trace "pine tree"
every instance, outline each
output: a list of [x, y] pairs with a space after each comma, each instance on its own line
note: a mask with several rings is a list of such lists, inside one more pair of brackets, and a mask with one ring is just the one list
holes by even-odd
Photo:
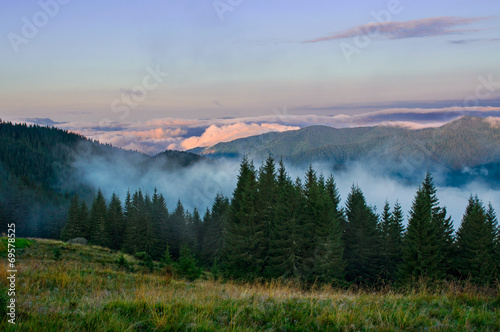
[[123, 213], [121, 202], [117, 194], [113, 193], [111, 200], [108, 207], [107, 213], [107, 217], [106, 232], [109, 239], [109, 244], [110, 248], [117, 250], [121, 248], [123, 244], [123, 240], [125, 228]]
[[397, 274], [398, 265], [402, 262], [402, 241], [404, 229], [403, 224], [403, 213], [400, 205], [397, 201], [392, 212], [390, 212], [390, 207], [388, 202], [386, 202], [384, 208], [381, 218], [382, 220], [380, 228], [381, 228], [382, 244], [382, 254], [383, 258], [382, 263], [382, 277], [387, 282], [395, 281]]
[[108, 229], [106, 224], [107, 220], [107, 209], [105, 200], [103, 195], [100, 189], [99, 189], [91, 207], [90, 218], [91, 229], [90, 230], [90, 242], [95, 245], [104, 246], [109, 246], [110, 240], [108, 236], [107, 229]]
[[491, 203], [491, 201], [488, 206], [488, 209], [486, 213], [488, 227], [491, 227], [494, 231], [494, 249], [496, 260], [495, 262], [497, 266], [497, 276], [500, 276], [500, 230], [497, 219], [496, 214]]
[[177, 273], [181, 276], [189, 280], [194, 280], [200, 277], [202, 273], [201, 269], [197, 265], [197, 261], [193, 256], [187, 244], [183, 244], [180, 250], [180, 255], [179, 262], [177, 268]]
[[270, 155], [260, 168], [257, 181], [256, 209], [255, 226], [258, 231], [259, 236], [255, 238], [256, 244], [256, 259], [262, 263], [259, 273], [261, 276], [267, 264], [269, 251], [269, 241], [271, 230], [275, 225], [275, 211], [278, 193], [278, 189], [274, 159]]
[[80, 219], [80, 210], [79, 199], [76, 194], [71, 200], [68, 215], [68, 219], [66, 224], [63, 228], [61, 232], [61, 241], [67, 241], [70, 239], [82, 236], [83, 231], [82, 230], [82, 222]]
[[220, 260], [221, 250], [223, 246], [223, 225], [226, 225], [230, 206], [229, 199], [221, 194], [217, 194], [212, 207], [211, 212], [207, 210], [204, 220], [203, 226], [204, 232], [202, 251], [203, 252], [202, 256], [204, 264], [208, 265]]
[[169, 221], [170, 229], [168, 234], [167, 241], [170, 247], [172, 256], [177, 260], [180, 256], [180, 250], [182, 246], [186, 241], [185, 235], [186, 233], [186, 214], [183, 206], [180, 200], [178, 200], [176, 208], [170, 216]]
[[497, 271], [495, 252], [495, 236], [496, 231], [495, 227], [488, 218], [487, 213], [482, 203], [477, 196], [473, 197], [471, 195], [461, 225], [457, 232], [457, 239], [456, 243], [457, 249], [456, 267], [462, 279], [467, 278], [476, 283], [488, 283], [494, 281]]
[[164, 239], [162, 236], [162, 231], [163, 227], [162, 225], [166, 223], [168, 219], [168, 212], [166, 208], [166, 204], [164, 199], [162, 195], [158, 193], [155, 187], [154, 192], [152, 199], [150, 203], [150, 218], [148, 219], [147, 232], [146, 247], [146, 251], [153, 259], [158, 260], [161, 256], [165, 249], [166, 244]]
[[82, 200], [80, 207], [79, 214], [79, 218], [81, 225], [81, 232], [82, 232], [80, 236], [88, 240], [90, 237], [90, 231], [91, 227], [90, 223], [88, 207], [86, 202]]
[[310, 281], [314, 281], [315, 256], [315, 252], [317, 243], [317, 231], [318, 223], [321, 218], [322, 211], [321, 202], [321, 190], [319, 186], [316, 173], [311, 164], [306, 173], [305, 182], [302, 191], [305, 198], [300, 220], [301, 220], [301, 227], [303, 234], [303, 240], [301, 244], [301, 270], [306, 279]]
[[148, 196], [144, 196], [140, 188], [132, 197], [132, 205], [134, 206], [135, 210], [134, 218], [132, 220], [134, 223], [135, 233], [133, 237], [133, 241], [135, 242], [135, 252], [146, 253], [149, 233], [148, 228], [150, 217], [150, 200]]
[[440, 207], [431, 175], [427, 173], [426, 177], [416, 194], [411, 211], [407, 229], [403, 242], [403, 261], [399, 270], [401, 281], [417, 280], [421, 278], [427, 278], [431, 280], [439, 280], [445, 278], [450, 269], [450, 263], [453, 245], [453, 229], [450, 219], [446, 217], [446, 209]]
[[246, 157], [241, 161], [240, 170], [236, 187], [234, 191], [229, 212], [229, 216], [223, 230], [223, 239], [224, 243], [223, 252], [223, 266], [225, 273], [236, 278], [247, 279], [252, 279], [260, 275], [264, 263], [258, 254], [261, 249], [261, 238], [263, 234], [263, 229], [256, 223], [256, 199], [257, 191], [256, 176], [253, 164]]
[[346, 279], [349, 281], [362, 284], [374, 284], [380, 276], [381, 270], [381, 248], [378, 227], [378, 217], [374, 212], [372, 208], [367, 205], [364, 195], [359, 187], [353, 185], [350, 193], [347, 198], [346, 211], [347, 221], [343, 236], [345, 247], [345, 259], [347, 264], [346, 271]]
[[286, 172], [283, 162], [281, 160], [277, 178], [278, 188], [278, 197], [276, 207], [274, 225], [270, 230], [269, 249], [269, 258], [265, 273], [267, 277], [276, 278], [286, 278], [298, 280], [304, 280], [305, 276], [300, 263], [304, 260], [301, 256], [303, 236], [300, 219], [301, 211], [300, 209], [303, 198], [300, 191], [294, 185]]
[[137, 252], [136, 247], [136, 222], [138, 211], [137, 213], [137, 208], [132, 202], [132, 197], [129, 190], [126, 196], [124, 211], [124, 216], [125, 226], [123, 246], [122, 246], [124, 251], [130, 254]]
[[325, 183], [321, 176], [318, 182], [320, 190], [319, 207], [321, 212], [317, 221], [315, 240], [314, 263], [313, 275], [316, 280], [326, 283], [339, 282], [344, 280], [345, 274], [345, 263], [343, 259], [343, 255], [344, 249], [342, 241], [342, 236], [341, 223], [342, 214], [339, 207], [340, 197], [333, 178], [331, 175]]

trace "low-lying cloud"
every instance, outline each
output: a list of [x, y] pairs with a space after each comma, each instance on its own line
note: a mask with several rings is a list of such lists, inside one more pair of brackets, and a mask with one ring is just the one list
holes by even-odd
[[493, 117], [500, 117], [500, 107], [494, 107], [477, 106], [475, 107], [415, 108], [394, 108], [354, 115], [345, 115], [323, 116], [310, 114], [306, 115], [272, 114], [266, 116], [200, 120], [196, 119], [182, 119], [170, 118], [158, 119], [142, 122], [120, 122], [86, 123], [81, 122], [63, 123], [45, 119], [39, 123], [36, 119], [23, 119], [13, 121], [36, 123], [43, 125], [50, 123], [60, 128], [76, 132], [93, 139], [118, 147], [154, 155], [168, 149], [173, 150], [187, 150], [199, 147], [209, 147], [219, 143], [266, 133], [294, 130], [313, 125], [323, 125], [338, 128], [381, 125], [388, 126], [399, 126], [416, 130], [429, 127], [435, 127], [443, 125], [462, 116]]

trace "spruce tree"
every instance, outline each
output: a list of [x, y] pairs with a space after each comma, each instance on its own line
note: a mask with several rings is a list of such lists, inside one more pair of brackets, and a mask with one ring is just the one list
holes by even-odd
[[145, 253], [147, 249], [148, 239], [149, 234], [148, 229], [151, 211], [149, 210], [150, 206], [150, 200], [147, 194], [145, 197], [140, 189], [132, 196], [132, 204], [135, 208], [136, 212], [133, 221], [135, 224], [135, 235], [134, 233], [135, 248], [136, 252]]
[[396, 280], [398, 267], [402, 260], [402, 241], [404, 229], [403, 224], [404, 216], [400, 205], [397, 201], [392, 212], [390, 210], [389, 202], [386, 202], [381, 217], [382, 221], [381, 221], [382, 253], [383, 258], [382, 263], [382, 278], [387, 282], [392, 282]]
[[227, 224], [227, 220], [230, 206], [229, 199], [221, 194], [217, 194], [212, 207], [211, 212], [207, 210], [204, 220], [203, 227], [204, 231], [202, 255], [201, 256], [205, 265], [209, 265], [220, 260], [221, 250], [223, 246], [223, 226]]
[[310, 281], [314, 281], [315, 258], [316, 258], [315, 252], [317, 247], [317, 230], [318, 224], [322, 216], [322, 212], [321, 199], [322, 191], [318, 183], [318, 178], [311, 164], [306, 173], [304, 187], [303, 185], [302, 191], [304, 198], [304, 204], [300, 218], [301, 222], [301, 227], [303, 234], [303, 240], [301, 244], [301, 270], [306, 279]]
[[107, 214], [107, 227], [106, 231], [110, 240], [109, 243], [110, 248], [117, 250], [122, 248], [124, 235], [125, 227], [123, 212], [121, 202], [117, 194], [113, 193], [111, 200], [108, 207]]
[[197, 261], [191, 252], [187, 244], [183, 244], [180, 250], [179, 262], [177, 266], [177, 273], [181, 276], [189, 280], [194, 280], [200, 277], [202, 273], [201, 269], [197, 265]]
[[350, 193], [347, 198], [346, 211], [347, 221], [343, 235], [345, 247], [344, 256], [347, 264], [346, 269], [346, 279], [351, 282], [362, 284], [375, 284], [379, 278], [381, 273], [381, 247], [378, 226], [378, 217], [374, 212], [372, 208], [367, 205], [364, 195], [359, 187], [353, 185]]
[[273, 278], [285, 278], [297, 280], [302, 280], [306, 278], [302, 266], [302, 252], [303, 232], [300, 220], [303, 198], [301, 195], [301, 191], [297, 189], [286, 172], [284, 164], [281, 160], [277, 176], [278, 190], [277, 201], [275, 209], [275, 216], [274, 225], [270, 230], [268, 265], [266, 267], [265, 276]]
[[278, 197], [278, 187], [276, 177], [275, 163], [270, 154], [266, 161], [264, 162], [259, 171], [257, 182], [256, 208], [255, 227], [262, 230], [261, 236], [255, 239], [256, 243], [257, 251], [255, 254], [257, 259], [262, 262], [262, 266], [259, 272], [260, 275], [267, 264], [269, 249], [269, 242], [271, 230], [275, 225], [275, 210]]
[[82, 200], [80, 207], [79, 214], [79, 219], [81, 223], [81, 227], [82, 233], [80, 236], [88, 240], [90, 237], [90, 231], [91, 227], [89, 217], [89, 211], [86, 202]]
[[97, 194], [93, 202], [90, 213], [90, 223], [91, 227], [90, 232], [90, 242], [95, 245], [102, 246], [109, 246], [110, 240], [107, 231], [107, 209], [105, 199], [100, 189], [99, 189]]
[[426, 177], [416, 194], [410, 213], [407, 230], [403, 242], [403, 262], [400, 267], [399, 272], [401, 281], [417, 280], [421, 278], [427, 278], [431, 280], [440, 280], [446, 277], [450, 270], [450, 264], [453, 247], [453, 230], [450, 218], [446, 218], [446, 209], [440, 207], [431, 175], [427, 173]]
[[234, 191], [229, 212], [229, 216], [223, 230], [223, 239], [224, 243], [223, 252], [223, 268], [225, 273], [236, 278], [247, 279], [252, 279], [260, 275], [264, 263], [261, 259], [260, 255], [262, 242], [263, 230], [256, 221], [256, 197], [257, 193], [256, 174], [253, 164], [245, 157], [241, 163], [236, 187]]
[[496, 260], [495, 262], [497, 266], [497, 276], [500, 276], [500, 230], [497, 219], [496, 214], [490, 201], [486, 214], [488, 226], [494, 229], [494, 249]]
[[321, 176], [318, 181], [320, 190], [319, 207], [321, 212], [317, 221], [315, 239], [314, 262], [313, 274], [315, 279], [321, 282], [328, 283], [343, 281], [345, 276], [345, 263], [343, 259], [343, 255], [344, 249], [342, 241], [342, 232], [341, 228], [342, 218], [342, 214], [339, 207], [340, 198], [333, 178], [331, 175], [325, 183]]
[[124, 215], [125, 227], [123, 245], [122, 247], [124, 251], [130, 254], [137, 252], [136, 247], [136, 222], [138, 211], [137, 213], [137, 208], [132, 202], [132, 197], [129, 190], [126, 196], [124, 210]]
[[79, 199], [77, 195], [72, 197], [68, 213], [68, 217], [66, 225], [63, 228], [61, 232], [61, 241], [67, 241], [70, 239], [82, 236], [83, 232], [82, 227], [83, 227], [82, 222], [80, 218], [80, 210]]
[[180, 200], [178, 200], [176, 208], [169, 218], [169, 223], [170, 227], [167, 239], [173, 258], [177, 260], [180, 256], [180, 250], [182, 246], [186, 241], [186, 214], [183, 206]]
[[488, 218], [487, 213], [482, 203], [477, 196], [470, 196], [468, 204], [461, 225], [457, 232], [457, 239], [456, 243], [457, 249], [456, 267], [462, 279], [470, 279], [473, 283], [488, 283], [494, 281], [497, 271], [495, 251], [495, 236], [496, 231], [495, 227]]
[[152, 199], [146, 199], [147, 205], [148, 205], [149, 217], [147, 220], [147, 234], [145, 251], [155, 260], [159, 260], [164, 252], [165, 250], [165, 242], [162, 237], [162, 223], [166, 222], [166, 218], [168, 218], [168, 214], [166, 212], [166, 206], [163, 197], [158, 192], [155, 187]]

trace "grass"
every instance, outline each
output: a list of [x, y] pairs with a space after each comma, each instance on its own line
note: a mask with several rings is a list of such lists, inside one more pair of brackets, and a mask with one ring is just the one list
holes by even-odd
[[[495, 292], [482, 292], [472, 287], [460, 287], [454, 284], [445, 285], [441, 290], [433, 292], [423, 289], [401, 293], [390, 290], [375, 292], [364, 290], [342, 290], [325, 287], [309, 290], [279, 282], [243, 284], [207, 279], [191, 282], [173, 278], [157, 267], [152, 274], [133, 257], [125, 255], [128, 267], [122, 267], [117, 263], [122, 254], [100, 247], [72, 245], [50, 240], [33, 239], [17, 257], [18, 274], [17, 287], [17, 326], [11, 326], [3, 317], [0, 326], [1, 331], [267, 331], [383, 331], [406, 330], [453, 331], [500, 331], [500, 299]], [[2, 262], [0, 281], [5, 287], [7, 274]], [[54, 249], [59, 247], [60, 257], [54, 260]]]

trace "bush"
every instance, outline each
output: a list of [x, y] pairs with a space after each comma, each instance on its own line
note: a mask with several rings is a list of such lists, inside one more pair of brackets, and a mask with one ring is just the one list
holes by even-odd
[[61, 252], [61, 248], [59, 247], [55, 247], [53, 250], [53, 258], [56, 262], [57, 261], [61, 260], [62, 253]]
[[117, 260], [116, 262], [120, 268], [123, 268], [130, 269], [130, 266], [128, 261], [127, 260], [124, 255], [121, 255]]
[[140, 264], [142, 265], [149, 269], [150, 272], [152, 272], [154, 268], [154, 264], [152, 258], [148, 253], [144, 252], [139, 252], [135, 254], [135, 257], [143, 262]]

